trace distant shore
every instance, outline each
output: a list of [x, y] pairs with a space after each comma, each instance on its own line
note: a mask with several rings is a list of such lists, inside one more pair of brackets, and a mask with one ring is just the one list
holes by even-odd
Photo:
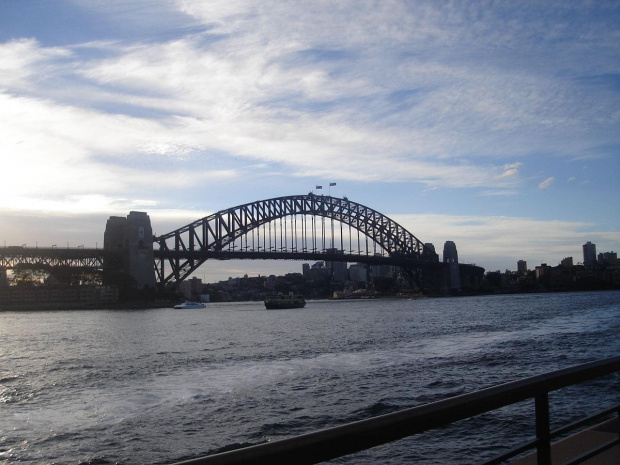
[[59, 302], [50, 303], [18, 304], [4, 305], [0, 306], [0, 312], [5, 311], [55, 311], [78, 310], [133, 310], [159, 308], [171, 308], [177, 303], [173, 302], [167, 302], [157, 301], [153, 302], [147, 301], [134, 301], [132, 302], [121, 302], [110, 304], [110, 303], [98, 305], [82, 305], [78, 302], [69, 302], [65, 303]]

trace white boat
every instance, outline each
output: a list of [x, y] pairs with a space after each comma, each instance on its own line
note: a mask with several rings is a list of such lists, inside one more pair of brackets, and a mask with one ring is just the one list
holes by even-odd
[[180, 304], [174, 306], [174, 309], [195, 309], [206, 308], [206, 306], [204, 303], [189, 301], [185, 301], [184, 303]]

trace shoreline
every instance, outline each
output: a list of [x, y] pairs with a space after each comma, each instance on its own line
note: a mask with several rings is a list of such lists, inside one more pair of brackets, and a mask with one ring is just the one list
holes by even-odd
[[[85, 305], [78, 302], [62, 302], [9, 305], [5, 304], [0, 305], [0, 312], [62, 311], [107, 310], [144, 310], [151, 309], [172, 308], [179, 302], [165, 301], [131, 301], [114, 303]], [[380, 295], [363, 298], [349, 298], [305, 299], [309, 301], [317, 300], [340, 301], [393, 300], [411, 300], [439, 298], [443, 298], [512, 295], [548, 294], [563, 293], [604, 292], [616, 291], [620, 289], [588, 289], [586, 290], [545, 290], [530, 292], [507, 292], [443, 295], [423, 295], [419, 294], [403, 295]], [[262, 302], [262, 300], [240, 300], [236, 301], [209, 302], [213, 304], [224, 303], [243, 303]]]

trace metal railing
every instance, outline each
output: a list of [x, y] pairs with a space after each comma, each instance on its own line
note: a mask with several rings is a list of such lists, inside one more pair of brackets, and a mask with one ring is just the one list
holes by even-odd
[[[517, 455], [532, 447], [536, 448], [538, 465], [551, 465], [551, 440], [553, 435], [566, 432], [566, 428], [550, 432], [548, 393], [553, 391], [615, 373], [620, 372], [620, 355], [484, 389], [470, 393], [380, 416], [293, 437], [181, 462], [176, 465], [275, 464], [314, 464], [351, 454], [437, 428], [509, 405], [529, 399], [535, 399], [536, 440], [487, 463], [499, 463]], [[569, 426], [575, 428], [584, 422], [577, 422]], [[617, 438], [613, 443], [605, 446], [610, 447], [620, 442]], [[619, 411], [617, 406], [605, 412]]]

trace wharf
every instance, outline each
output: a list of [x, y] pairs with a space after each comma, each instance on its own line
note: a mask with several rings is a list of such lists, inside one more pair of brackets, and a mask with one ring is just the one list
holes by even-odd
[[[620, 431], [619, 419], [616, 417], [570, 436], [551, 445], [551, 456], [553, 464], [562, 464], [569, 463], [587, 452], [608, 442], [618, 438]], [[620, 464], [620, 445], [616, 445], [596, 456], [579, 463], [586, 465], [616, 465]], [[509, 463], [512, 465], [536, 465], [537, 456], [535, 452]]]

